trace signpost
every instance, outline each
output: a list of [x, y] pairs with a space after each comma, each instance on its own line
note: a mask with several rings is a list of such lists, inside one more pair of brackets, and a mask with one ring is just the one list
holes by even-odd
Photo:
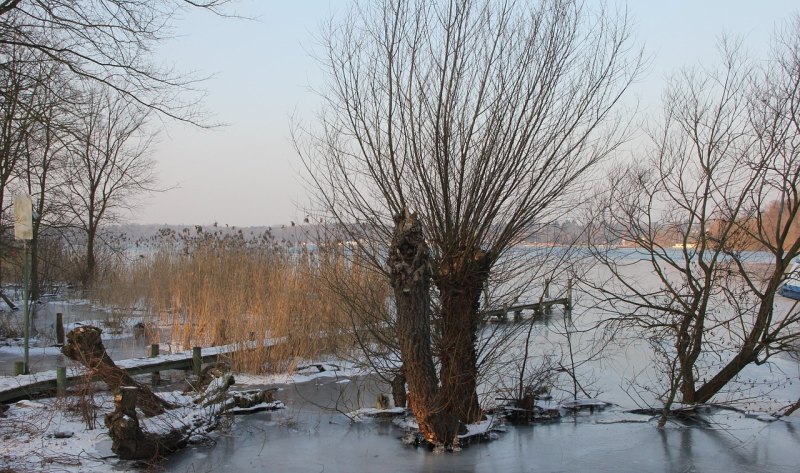
[[30, 195], [24, 194], [19, 194], [14, 197], [14, 232], [16, 240], [24, 240], [24, 271], [23, 292], [24, 302], [23, 306], [24, 328], [24, 344], [23, 367], [23, 374], [29, 374], [29, 350], [30, 328], [29, 299], [30, 259], [30, 241], [33, 237], [33, 221], [32, 200]]

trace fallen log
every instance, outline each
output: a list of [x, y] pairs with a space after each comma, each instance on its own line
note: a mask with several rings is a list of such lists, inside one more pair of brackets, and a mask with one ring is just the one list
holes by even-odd
[[101, 339], [102, 329], [91, 326], [81, 326], [70, 331], [67, 335], [67, 340], [61, 351], [67, 357], [82, 364], [89, 370], [91, 375], [95, 376], [107, 384], [115, 393], [124, 387], [133, 387], [137, 388], [136, 406], [148, 417], [161, 414], [167, 409], [175, 408], [174, 405], [155, 395], [147, 386], [137, 382], [124, 370], [116, 366], [106, 351]]
[[183, 447], [194, 440], [203, 438], [218, 427], [222, 417], [225, 413], [240, 414], [283, 408], [283, 404], [272, 399], [272, 390], [255, 390], [239, 392], [227, 392], [235, 380], [229, 372], [211, 381], [205, 390], [173, 410], [167, 411], [162, 415], [140, 421], [134, 408], [137, 388], [122, 388], [120, 395], [115, 398], [115, 410], [105, 416], [105, 422], [112, 440], [112, 451], [122, 459], [131, 460], [152, 460], [165, 455]]

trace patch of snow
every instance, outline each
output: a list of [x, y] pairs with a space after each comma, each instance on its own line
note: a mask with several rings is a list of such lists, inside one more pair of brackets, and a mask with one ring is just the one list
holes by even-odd
[[560, 409], [561, 405], [560, 403], [552, 400], [536, 400], [534, 404], [535, 406], [547, 411], [555, 411]]
[[473, 424], [467, 424], [468, 433], [458, 435], [459, 439], [464, 439], [475, 436], [485, 435], [492, 429], [494, 421], [494, 416], [488, 415], [486, 419], [480, 422]]
[[344, 414], [354, 422], [361, 422], [366, 418], [384, 415], [389, 415], [393, 416], [402, 414], [406, 412], [406, 409], [402, 407], [396, 407], [387, 409], [369, 408], [363, 408]]
[[405, 430], [418, 430], [419, 426], [414, 416], [409, 414], [409, 415], [394, 418], [392, 422], [397, 426]]
[[607, 407], [612, 404], [607, 402], [596, 399], [572, 399], [560, 402], [560, 406], [566, 409], [596, 408], [603, 408]]
[[281, 409], [285, 408], [285, 407], [282, 401], [275, 401], [267, 403], [267, 402], [257, 404], [248, 408], [236, 407], [230, 409], [226, 412], [235, 413], [245, 413], [256, 412], [262, 410], [274, 410]]

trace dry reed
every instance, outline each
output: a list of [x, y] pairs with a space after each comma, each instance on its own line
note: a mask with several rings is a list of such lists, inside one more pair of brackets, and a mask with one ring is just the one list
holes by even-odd
[[[152, 317], [145, 326], [169, 327], [159, 335], [159, 330], [152, 330], [153, 342], [166, 342], [182, 347], [239, 344], [242, 349], [232, 356], [231, 365], [238, 371], [254, 372], [291, 370], [299, 359], [311, 359], [351, 349], [356, 344], [351, 333], [352, 317], [339, 292], [331, 288], [329, 282], [333, 279], [378, 293], [389, 294], [382, 279], [351, 263], [345, 255], [346, 248], [335, 245], [323, 250], [310, 250], [302, 245], [278, 244], [267, 235], [246, 240], [241, 232], [224, 234], [221, 230], [211, 233], [199, 229], [179, 232], [163, 232], [157, 246], [151, 252], [143, 254], [113, 278], [113, 282], [96, 295], [105, 304], [118, 307], [141, 307]], [[260, 342], [269, 340], [277, 342], [268, 347]]]

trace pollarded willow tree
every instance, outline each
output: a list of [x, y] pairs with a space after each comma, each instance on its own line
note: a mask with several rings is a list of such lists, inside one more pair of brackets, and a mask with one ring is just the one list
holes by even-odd
[[482, 416], [477, 397], [477, 336], [481, 319], [479, 300], [484, 286], [510, 247], [562, 212], [567, 201], [579, 190], [587, 173], [619, 146], [625, 126], [616, 111], [623, 94], [641, 68], [641, 55], [632, 48], [628, 20], [624, 14], [589, 9], [574, 0], [545, 0], [538, 3], [482, 0], [392, 1], [356, 5], [343, 22], [333, 22], [324, 34], [322, 61], [329, 79], [321, 94], [324, 105], [315, 126], [295, 132], [299, 150], [307, 165], [324, 213], [352, 240], [358, 242], [366, 261], [387, 278], [394, 288], [399, 344], [409, 392], [409, 403], [427, 439], [435, 443], [450, 443], [459, 422], [475, 422]]

